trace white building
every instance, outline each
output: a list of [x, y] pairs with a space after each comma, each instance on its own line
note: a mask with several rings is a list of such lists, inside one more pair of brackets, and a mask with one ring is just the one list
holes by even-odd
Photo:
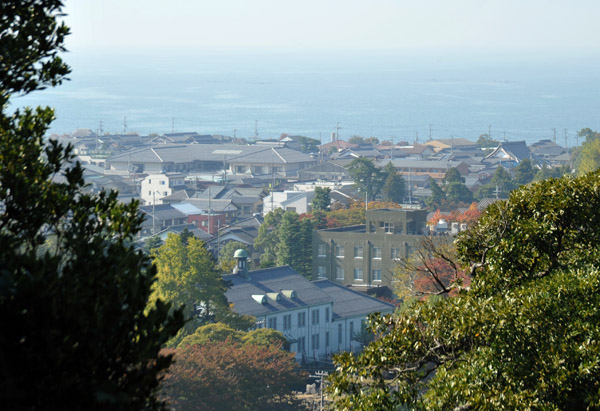
[[263, 199], [263, 216], [275, 209], [280, 208], [286, 211], [294, 211], [299, 214], [310, 212], [309, 206], [314, 196], [314, 191], [304, 192], [306, 191], [286, 191], [281, 192], [272, 192]]
[[275, 329], [282, 332], [290, 343], [290, 350], [296, 353], [297, 361], [308, 361], [326, 358], [332, 353], [343, 351], [356, 351], [362, 348], [352, 337], [361, 330], [361, 325], [372, 312], [392, 313], [394, 305], [376, 299], [326, 280], [311, 282], [288, 266], [271, 268], [247, 272], [247, 256], [244, 250], [238, 250], [235, 255], [237, 264], [234, 274], [225, 276], [224, 279], [231, 282], [232, 286], [226, 293], [227, 300], [239, 314], [255, 316], [257, 327]]
[[141, 192], [140, 196], [142, 200], [142, 205], [162, 204], [162, 198], [172, 195], [174, 187], [180, 187], [184, 186], [184, 175], [177, 173], [168, 173], [166, 174], [152, 174], [143, 179], [141, 183]]

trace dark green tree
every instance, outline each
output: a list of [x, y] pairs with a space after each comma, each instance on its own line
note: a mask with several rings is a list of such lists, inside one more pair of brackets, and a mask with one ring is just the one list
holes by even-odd
[[520, 162], [518, 166], [514, 168], [513, 173], [514, 177], [514, 181], [518, 186], [522, 185], [527, 184], [533, 181], [535, 175], [535, 171], [532, 163], [530, 159], [525, 159]]
[[432, 193], [430, 197], [426, 199], [426, 203], [429, 207], [434, 208], [438, 208], [443, 207], [446, 203], [446, 194], [431, 177], [429, 180]]
[[355, 186], [360, 192], [361, 198], [365, 197], [371, 200], [376, 198], [379, 194], [383, 186], [385, 177], [381, 170], [374, 165], [373, 161], [362, 157], [353, 160], [349, 165], [348, 169], [350, 177], [354, 180]]
[[401, 174], [397, 174], [396, 170], [390, 161], [384, 168], [383, 173], [385, 177], [384, 183], [382, 190], [383, 201], [386, 201], [398, 203], [402, 203], [406, 194], [406, 183]]
[[597, 266], [600, 249], [600, 194], [600, 172], [577, 178], [550, 179], [524, 186], [513, 192], [508, 200], [492, 203], [474, 226], [457, 239], [458, 260], [453, 263], [466, 268], [472, 283], [467, 287], [454, 282], [447, 291], [458, 290], [455, 297], [413, 301], [395, 316], [373, 317], [371, 327], [377, 338], [358, 356], [346, 353], [334, 358], [338, 370], [331, 376], [329, 390], [338, 408], [364, 409], [597, 409], [600, 405], [600, 346], [594, 342], [600, 338], [600, 329], [596, 326], [600, 320], [600, 271]]
[[455, 181], [450, 183], [446, 186], [446, 196], [448, 201], [454, 203], [463, 203], [470, 204], [473, 200], [473, 192], [463, 183]]
[[277, 227], [279, 242], [277, 252], [276, 264], [279, 266], [288, 265], [297, 270], [302, 265], [301, 254], [303, 244], [300, 243], [300, 224], [298, 214], [292, 211], [286, 211], [283, 215], [280, 225]]
[[266, 267], [274, 266], [277, 255], [277, 250], [279, 243], [279, 233], [278, 228], [280, 224], [284, 213], [283, 209], [278, 208], [268, 213], [265, 217], [263, 224], [259, 227], [258, 234], [254, 242], [254, 248], [261, 252], [260, 260], [261, 266]]
[[305, 218], [300, 221], [298, 241], [301, 246], [298, 262], [297, 271], [305, 277], [310, 278], [312, 274], [312, 236], [314, 228], [313, 221], [309, 218]]
[[444, 179], [444, 183], [447, 184], [454, 183], [452, 182], [464, 183], [465, 181], [458, 169], [454, 167], [448, 169], [445, 175]]
[[[120, 204], [116, 192], [91, 195], [85, 188], [82, 166], [76, 162], [70, 146], [63, 146], [53, 140], [45, 142], [44, 136], [55, 115], [50, 108], [25, 109], [8, 112], [10, 95], [23, 94], [60, 84], [69, 70], [59, 57], [68, 28], [59, 21], [63, 2], [55, 0], [4, 0], [0, 6], [0, 272], [0, 315], [2, 326], [0, 339], [0, 396], [4, 409], [157, 409], [163, 407], [156, 395], [160, 374], [168, 368], [172, 357], [159, 354], [160, 347], [183, 325], [183, 315], [160, 299], [147, 309], [155, 272], [148, 257], [133, 248], [135, 235], [139, 232], [143, 217], [138, 213], [137, 202]], [[62, 176], [61, 182], [55, 181], [55, 176]]]
[[499, 143], [499, 142], [493, 139], [487, 134], [481, 134], [476, 142], [481, 148], [485, 149], [489, 149], [498, 147]]
[[331, 199], [330, 196], [331, 189], [329, 188], [315, 187], [313, 200], [312, 201], [312, 210], [315, 211], [319, 210], [324, 211], [328, 211], [330, 208]]

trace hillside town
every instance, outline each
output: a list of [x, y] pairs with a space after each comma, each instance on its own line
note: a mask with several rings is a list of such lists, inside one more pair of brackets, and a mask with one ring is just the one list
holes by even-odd
[[[393, 312], [393, 302], [399, 300], [396, 284], [396, 267], [420, 247], [421, 239], [429, 235], [447, 237], [446, 241], [467, 228], [488, 205], [507, 196], [511, 190], [534, 179], [564, 174], [572, 164], [571, 150], [547, 139], [527, 146], [524, 141], [496, 141], [484, 134], [476, 141], [460, 138], [398, 143], [354, 136], [345, 142], [332, 132], [331, 141], [324, 143], [306, 137], [283, 134], [275, 139], [250, 141], [228, 137], [185, 132], [146, 136], [136, 134], [116, 135], [97, 135], [89, 129], [79, 129], [70, 135], [60, 137], [62, 142], [71, 144], [85, 169], [85, 177], [91, 191], [118, 190], [120, 202], [138, 200], [145, 219], [137, 241], [140, 247], [151, 242], [158, 246], [172, 234], [189, 233], [204, 242], [214, 258], [219, 262], [229, 242], [245, 248], [236, 252], [232, 285], [226, 296], [239, 314], [257, 317], [255, 326], [280, 330], [286, 337], [299, 362], [326, 360], [335, 352], [360, 350], [361, 344], [353, 338], [372, 312]], [[315, 221], [298, 256], [280, 257], [265, 238], [282, 224], [281, 213], [289, 213]], [[359, 211], [357, 218], [336, 218], [335, 213]], [[384, 188], [384, 176], [392, 186]], [[464, 218], [470, 211], [476, 217]]]

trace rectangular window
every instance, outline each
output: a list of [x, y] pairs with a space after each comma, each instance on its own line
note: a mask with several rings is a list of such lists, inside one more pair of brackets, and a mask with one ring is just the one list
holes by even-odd
[[391, 248], [391, 258], [394, 259], [399, 259], [400, 257], [400, 249], [398, 248]]
[[318, 310], [313, 310], [311, 314], [312, 316], [312, 325], [319, 324], [319, 310], [317, 309]]
[[354, 258], [363, 258], [363, 247], [361, 246], [355, 246], [354, 249]]
[[319, 340], [320, 335], [318, 334], [313, 334], [312, 337], [312, 349], [314, 350], [318, 350], [319, 348]]
[[305, 337], [300, 337], [299, 339], [298, 337], [297, 344], [298, 342], [297, 352], [301, 352], [305, 351]]
[[277, 327], [277, 317], [273, 317], [268, 319], [268, 328], [275, 329], [276, 331]]
[[349, 340], [352, 341], [354, 336], [354, 323], [352, 322], [350, 322], [349, 327]]
[[325, 310], [325, 322], [329, 322], [329, 313], [330, 315], [329, 307], [326, 307]]
[[343, 280], [345, 278], [344, 273], [344, 268], [342, 267], [336, 267], [336, 279], [341, 280]]
[[343, 329], [342, 324], [338, 324], [338, 345], [340, 345], [342, 344], [343, 336]]
[[394, 233], [394, 223], [392, 222], [387, 222], [385, 223], [384, 224], [384, 232], [387, 233]]
[[336, 246], [335, 249], [336, 257], [343, 258], [344, 256], [344, 246]]
[[290, 330], [291, 328], [291, 314], [288, 314], [283, 316], [283, 330]]
[[354, 280], [358, 280], [362, 281], [363, 279], [363, 269], [361, 268], [355, 268], [354, 271]]
[[330, 342], [329, 331], [327, 331], [325, 337], [326, 337], [325, 340], [326, 340], [325, 343], [326, 347], [329, 347], [330, 346]]
[[321, 278], [326, 278], [326, 267], [324, 266], [318, 266], [318, 277]]
[[318, 256], [321, 257], [326, 257], [327, 255], [327, 245], [325, 244], [319, 244], [318, 247]]
[[148, 194], [149, 196], [152, 195], [152, 191], [149, 191]]
[[306, 324], [305, 312], [302, 312], [298, 313], [298, 327], [304, 327]]
[[159, 183], [160, 185], [164, 185], [167, 183], [163, 180], [160, 180]]
[[372, 277], [373, 281], [381, 281], [381, 269], [373, 269], [372, 272]]
[[382, 251], [380, 247], [373, 247], [372, 252], [373, 250], [373, 258], [376, 259], [381, 259], [382, 257]]
[[164, 193], [163, 191], [163, 195], [166, 196], [169, 194], [165, 191]]

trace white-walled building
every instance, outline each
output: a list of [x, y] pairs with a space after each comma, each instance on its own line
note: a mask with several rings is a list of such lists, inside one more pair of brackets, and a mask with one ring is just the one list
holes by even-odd
[[168, 173], [166, 174], [152, 174], [143, 179], [141, 183], [141, 191], [140, 195], [143, 205], [162, 204], [162, 198], [172, 195], [174, 187], [180, 187], [184, 186], [184, 175], [177, 173]]
[[299, 214], [307, 213], [310, 209], [310, 204], [314, 195], [314, 191], [286, 191], [281, 192], [275, 191], [268, 194], [263, 200], [263, 217], [269, 212], [275, 209], [280, 208], [286, 211], [294, 211]]
[[341, 351], [355, 351], [362, 348], [359, 343], [353, 340], [353, 336], [360, 331], [362, 322], [373, 312], [392, 313], [394, 305], [376, 299], [326, 280], [311, 282], [288, 266], [278, 267], [247, 272], [246, 251], [238, 250], [235, 255], [237, 262], [235, 273], [223, 277], [233, 285], [225, 294], [236, 313], [255, 316], [257, 327], [275, 329], [282, 332], [290, 343], [290, 351], [295, 352], [297, 361], [308, 361], [322, 359], [333, 353]]

